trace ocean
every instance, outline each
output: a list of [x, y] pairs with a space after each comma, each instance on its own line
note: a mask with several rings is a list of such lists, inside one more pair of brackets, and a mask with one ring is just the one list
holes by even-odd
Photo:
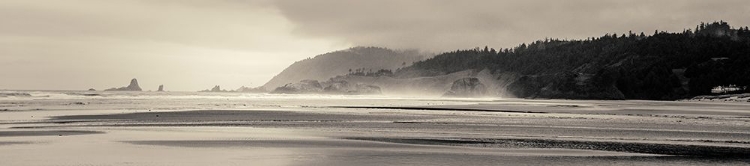
[[439, 97], [363, 95], [296, 95], [194, 92], [113, 92], [91, 91], [0, 91], [0, 152], [3, 165], [746, 165], [750, 164], [750, 103], [659, 101], [541, 100], [502, 98], [443, 98]]

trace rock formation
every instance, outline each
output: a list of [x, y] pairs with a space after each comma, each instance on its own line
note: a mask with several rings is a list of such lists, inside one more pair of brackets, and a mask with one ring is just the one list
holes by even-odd
[[97, 90], [93, 88], [89, 88], [91, 89], [88, 89], [88, 91], [95, 91]]
[[217, 85], [210, 90], [212, 92], [221, 92], [222, 91], [219, 85]]
[[484, 84], [482, 84], [478, 78], [472, 78], [464, 78], [454, 81], [449, 91], [444, 94], [444, 96], [449, 97], [478, 97], [486, 95], [486, 88]]
[[139, 86], [137, 79], [133, 78], [130, 83], [127, 87], [115, 88], [111, 88], [104, 91], [142, 91], [142, 90]]
[[346, 81], [341, 80], [339, 81], [331, 81], [329, 85], [325, 88], [322, 90], [326, 93], [333, 94], [349, 94], [353, 95], [374, 94], [381, 94], [381, 88], [377, 86], [358, 83], [350, 83]]
[[158, 90], [156, 91], [163, 92], [164, 90], [164, 86], [163, 85], [159, 85]]
[[236, 90], [236, 92], [251, 93], [264, 93], [269, 92], [263, 87], [250, 88], [248, 87], [242, 86]]
[[304, 80], [297, 83], [291, 83], [277, 88], [270, 93], [283, 94], [339, 94], [356, 95], [377, 94], [381, 94], [381, 88], [377, 86], [367, 84], [359, 83], [350, 83], [346, 81], [340, 80], [333, 80], [325, 82], [319, 82], [316, 80]]
[[142, 90], [139, 86], [137, 79], [133, 78], [135, 79], [132, 79], [130, 83], [127, 87], [127, 89], [133, 90], [136, 91], [140, 91]]
[[290, 83], [283, 86], [277, 88], [273, 91], [270, 93], [285, 94], [297, 94], [316, 93], [320, 93], [324, 90], [323, 89], [322, 85], [316, 80], [303, 80], [297, 83]]
[[222, 90], [220, 86], [218, 85], [214, 86], [214, 87], [210, 89], [198, 91], [201, 92], [227, 92], [227, 90]]
[[595, 79], [588, 75], [576, 73], [564, 73], [560, 74], [534, 75], [526, 75], [520, 77], [508, 86], [509, 93], [513, 94], [516, 96], [526, 98], [553, 98], [576, 99], [604, 99], [608, 100], [619, 99], [626, 99], [625, 95], [612, 83], [608, 85], [596, 85]]

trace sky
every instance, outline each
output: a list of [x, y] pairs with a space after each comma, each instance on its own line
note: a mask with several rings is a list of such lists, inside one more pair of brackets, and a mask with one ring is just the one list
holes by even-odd
[[435, 52], [482, 47], [505, 48], [546, 38], [583, 39], [610, 33], [645, 32], [649, 34], [656, 30], [677, 32], [694, 27], [702, 22], [727, 21], [733, 26], [750, 26], [750, 1], [743, 0], [528, 0], [346, 0], [96, 0], [1, 0], [0, 5], [0, 89], [53, 90], [83, 90], [91, 88], [99, 89], [126, 86], [132, 78], [137, 78], [143, 90], [156, 90], [161, 83], [170, 91], [196, 91], [220, 85], [225, 89], [260, 86], [294, 62], [320, 54], [356, 46], [375, 46], [399, 49], [418, 49], [428, 52]]

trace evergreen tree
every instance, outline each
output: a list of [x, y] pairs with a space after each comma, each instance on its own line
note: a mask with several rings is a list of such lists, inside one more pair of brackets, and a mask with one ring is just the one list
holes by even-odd
[[[728, 29], [737, 33], [739, 40], [725, 37], [694, 35], [713, 28], [729, 28], [728, 24], [720, 23], [704, 24], [697, 26], [695, 32], [687, 29], [680, 33], [672, 33], [655, 31], [654, 36], [647, 36], [642, 32], [637, 36], [631, 32], [627, 33], [632, 37], [619, 37], [615, 34], [589, 38], [585, 40], [570, 40], [548, 39], [536, 41], [529, 44], [522, 43], [516, 47], [501, 49], [495, 54], [487, 45], [484, 49], [460, 50], [443, 53], [430, 59], [418, 62], [399, 71], [422, 70], [446, 74], [460, 71], [488, 69], [495, 72], [512, 72], [522, 77], [517, 84], [509, 85], [509, 90], [520, 97], [531, 95], [539, 95], [542, 87], [581, 98], [597, 98], [596, 94], [620, 92], [626, 99], [671, 99], [696, 95], [711, 94], [710, 89], [716, 86], [736, 85], [740, 87], [750, 86], [750, 44], [750, 33], [746, 28]], [[684, 75], [688, 80], [689, 89], [683, 89], [680, 79], [672, 70], [684, 70]], [[593, 81], [584, 85], [578, 85], [575, 78], [590, 75]]]

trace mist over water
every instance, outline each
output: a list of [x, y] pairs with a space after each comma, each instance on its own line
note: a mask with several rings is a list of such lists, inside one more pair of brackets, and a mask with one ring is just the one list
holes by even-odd
[[[746, 155], [750, 134], [746, 129], [750, 124], [740, 117], [750, 116], [750, 112], [741, 111], [747, 104], [727, 105], [713, 105], [709, 103], [622, 101], [525, 100], [519, 99], [479, 98], [399, 97], [380, 95], [252, 94], [238, 93], [180, 92], [24, 91], [2, 91], [0, 99], [0, 151], [11, 159], [5, 162], [14, 165], [56, 165], [60, 163], [79, 165], [114, 163], [134, 163], [138, 165], [203, 165], [209, 163], [221, 165], [318, 165], [412, 165], [416, 163], [434, 165], [460, 165], [464, 164], [495, 165], [502, 163], [513, 165], [564, 165], [634, 163], [645, 165], [699, 165], [715, 163], [726, 165], [740, 165], [748, 161], [740, 158], [715, 159], [715, 155], [731, 156]], [[75, 155], [86, 155], [90, 160], [71, 160]], [[111, 153], [120, 154], [118, 158], [110, 158]], [[710, 107], [714, 110], [691, 109]]]
[[162, 0], [154, 1], [110, 0], [0, 0], [0, 161], [1, 165], [70, 166], [107, 165], [113, 166], [294, 165], [366, 166], [373, 165], [660, 165], [750, 165], [750, 35], [750, 4], [745, 0], [692, 1], [688, 0], [592, 0], [540, 1], [518, 0], [489, 1], [382, 0], [374, 1], [291, 0], [209, 1]]
[[408, 99], [415, 100], [419, 99], [424, 100], [491, 100], [502, 99], [497, 97], [493, 98], [488, 97], [484, 98], [465, 98], [443, 97], [436, 95], [412, 93], [404, 94], [365, 95], [347, 95], [325, 94], [282, 94], [260, 93], [219, 92], [140, 92], [118, 91], [49, 91], [23, 90], [19, 91], [8, 90], [4, 90], [0, 92], [0, 101], [5, 100], [18, 100], [57, 99], [61, 100], [68, 99], [218, 99], [237, 100], [292, 99], [306, 100], [307, 99], [322, 100], [333, 99], [331, 100], [340, 99], [367, 100], [368, 99]]

